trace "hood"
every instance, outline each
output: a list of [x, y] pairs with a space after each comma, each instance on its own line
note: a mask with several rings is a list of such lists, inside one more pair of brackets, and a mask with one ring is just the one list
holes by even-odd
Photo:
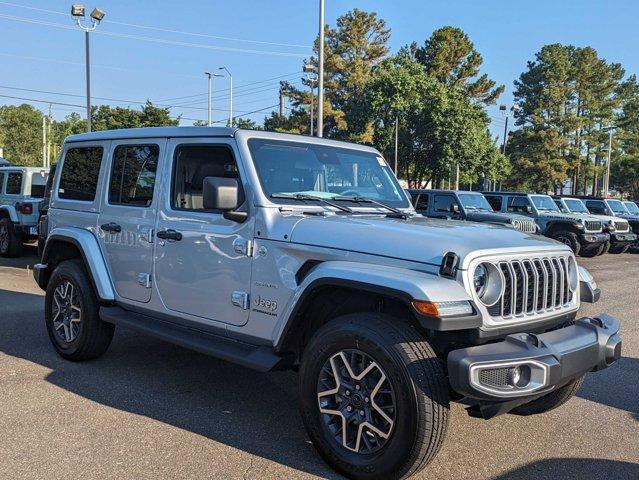
[[574, 213], [552, 212], [541, 212], [541, 214], [544, 218], [548, 218], [560, 220], [577, 221], [581, 220], [588, 221], [601, 221], [601, 219], [597, 217], [590, 214], [580, 213]]
[[417, 215], [405, 220], [380, 216], [340, 215], [331, 215], [326, 217], [318, 216], [305, 217], [296, 222], [291, 231], [290, 242], [331, 248], [387, 257], [439, 266], [446, 252], [454, 252], [463, 260], [469, 253], [484, 250], [526, 249], [567, 248], [555, 241], [539, 235], [524, 233], [516, 230], [488, 224], [449, 220], [432, 219]]

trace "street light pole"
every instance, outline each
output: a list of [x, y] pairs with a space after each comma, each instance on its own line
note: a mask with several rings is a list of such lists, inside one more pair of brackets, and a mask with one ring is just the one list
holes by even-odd
[[325, 24], [324, 15], [325, 8], [324, 7], [324, 0], [319, 0], [319, 44], [318, 67], [318, 109], [317, 132], [317, 137], [323, 137], [323, 113], [324, 91], [324, 28]]
[[313, 136], [314, 126], [314, 85], [317, 81], [317, 77], [312, 75], [314, 74], [317, 75], [318, 71], [317, 66], [308, 63], [304, 65], [303, 70], [304, 73], [308, 74], [307, 78], [310, 88], [310, 136]]
[[604, 184], [604, 195], [607, 196], [609, 192], [610, 188], [610, 169], [611, 159], [612, 143], [613, 127], [612, 125], [608, 127], [609, 133], [609, 140], [607, 160], [606, 171], [606, 176]]
[[82, 20], [85, 16], [85, 9], [84, 5], [78, 4], [73, 4], [71, 10], [71, 15], [76, 18], [76, 23], [85, 33], [86, 80], [86, 97], [87, 119], [87, 131], [91, 133], [92, 127], [91, 115], [90, 66], [90, 32], [96, 29], [97, 26], [105, 16], [105, 12], [98, 8], [94, 8], [90, 14], [91, 22], [90, 26], [82, 23]]
[[212, 87], [213, 77], [222, 77], [222, 75], [208, 72], [204, 72], [208, 79], [208, 107], [207, 124], [209, 127], [212, 126], [212, 101], [213, 103], [212, 94]]
[[394, 162], [394, 172], [397, 177], [398, 171], [398, 138], [399, 122], [399, 118], [400, 117], [396, 116], [395, 121], [395, 141]]
[[229, 117], [227, 122], [227, 126], [232, 127], [234, 123], [233, 114], [233, 77], [231, 73], [227, 67], [223, 66], [218, 69], [226, 71], [229, 77], [229, 105], [228, 103], [229, 114], [228, 112]]

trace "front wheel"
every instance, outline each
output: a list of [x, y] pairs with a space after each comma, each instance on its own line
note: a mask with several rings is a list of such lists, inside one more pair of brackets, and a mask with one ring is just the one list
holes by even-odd
[[449, 399], [448, 383], [440, 361], [431, 347], [415, 329], [400, 319], [369, 313], [361, 313], [336, 318], [319, 329], [312, 338], [303, 354], [299, 377], [301, 410], [304, 423], [314, 446], [329, 465], [347, 477], [357, 479], [394, 479], [405, 478], [424, 468], [435, 456], [443, 442], [448, 425]]
[[606, 244], [602, 244], [598, 246], [598, 247], [586, 249], [582, 249], [581, 252], [581, 256], [583, 257], [590, 258], [598, 256], [603, 254], [604, 249], [606, 248]]
[[552, 238], [570, 247], [575, 255], [579, 255], [581, 248], [578, 237], [577, 235], [571, 232], [565, 231], [567, 232], [560, 232], [551, 237]]
[[0, 221], [0, 256], [7, 257], [17, 257], [21, 255], [23, 247], [21, 236], [16, 232], [12, 221], [8, 218], [2, 218]]
[[613, 246], [609, 249], [609, 253], [614, 254], [621, 254], [626, 252], [630, 249], [630, 245], [615, 245], [617, 246]]

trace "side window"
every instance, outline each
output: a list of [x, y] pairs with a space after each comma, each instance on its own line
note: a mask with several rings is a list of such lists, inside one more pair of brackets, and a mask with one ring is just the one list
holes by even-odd
[[489, 204], [490, 204], [494, 211], [499, 212], [501, 211], [502, 205], [502, 197], [496, 196], [491, 196], [487, 195], [485, 196]]
[[521, 196], [509, 197], [507, 210], [510, 212], [519, 213], [528, 213], [528, 207], [530, 207], [530, 202], [527, 197]]
[[5, 174], [4, 172], [0, 172], [0, 194], [4, 193], [3, 192], [4, 180]]
[[204, 211], [203, 204], [203, 185], [205, 177], [239, 178], [238, 168], [231, 149], [227, 146], [213, 145], [183, 145], [177, 147], [174, 159], [171, 204], [172, 208], [178, 210]]
[[144, 207], [150, 206], [152, 202], [159, 154], [159, 145], [118, 145], [114, 151], [108, 199], [110, 205], [124, 205]]
[[451, 195], [435, 195], [434, 197], [433, 208], [435, 212], [448, 212], [448, 213], [452, 212], [452, 206], [454, 202], [454, 197]]
[[604, 201], [598, 200], [586, 200], [586, 206], [588, 210], [595, 214], [605, 214], [607, 209], [606, 210], [606, 205]]
[[429, 195], [427, 194], [420, 194], [418, 199], [415, 205], [415, 209], [418, 211], [425, 211], [428, 209], [429, 199]]
[[21, 192], [22, 183], [23, 175], [21, 172], [12, 172], [7, 174], [7, 182], [5, 192], [8, 195], [19, 195]]
[[58, 191], [58, 197], [62, 199], [85, 201], [92, 202], [95, 198], [99, 174], [103, 153], [103, 147], [79, 147], [77, 148], [70, 148], [67, 152], [63, 162]]
[[555, 199], [554, 201], [557, 206], [560, 210], [561, 212], [566, 213], [570, 213], [569, 211], [560, 200]]

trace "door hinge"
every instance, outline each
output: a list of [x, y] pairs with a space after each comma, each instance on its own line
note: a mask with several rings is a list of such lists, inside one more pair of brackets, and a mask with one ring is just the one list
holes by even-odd
[[150, 274], [146, 273], [139, 273], [138, 276], [138, 283], [142, 286], [146, 288], [151, 288], [151, 278]]
[[253, 255], [253, 251], [254, 243], [252, 240], [248, 240], [243, 238], [238, 238], [233, 242], [233, 246], [235, 253], [244, 255], [250, 257]]
[[245, 310], [249, 309], [249, 296], [247, 292], [239, 291], [234, 291], [232, 294], [232, 304]]

